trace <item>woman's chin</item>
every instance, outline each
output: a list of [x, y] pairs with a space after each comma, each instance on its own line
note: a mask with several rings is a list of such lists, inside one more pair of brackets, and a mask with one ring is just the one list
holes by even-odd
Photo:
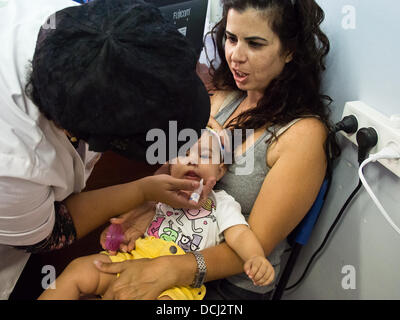
[[235, 81], [237, 88], [243, 91], [247, 91], [248, 90], [248, 86], [247, 85], [237, 81]]

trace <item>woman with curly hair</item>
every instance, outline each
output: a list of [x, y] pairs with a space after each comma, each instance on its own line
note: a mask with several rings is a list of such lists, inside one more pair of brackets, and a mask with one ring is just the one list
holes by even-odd
[[[275, 268], [275, 274], [279, 273], [280, 259], [286, 245], [286, 238], [304, 217], [314, 202], [328, 169], [328, 160], [326, 150], [330, 129], [327, 106], [331, 99], [321, 94], [321, 74], [325, 69], [324, 60], [329, 50], [329, 40], [319, 28], [325, 14], [314, 0], [223, 0], [223, 19], [212, 29], [211, 34], [216, 50], [216, 58], [211, 61], [210, 72], [212, 81], [211, 116], [209, 125], [215, 129], [253, 129], [255, 134], [235, 150], [235, 160], [217, 186], [231, 195], [239, 202], [252, 230], [260, 241], [266, 255]], [[168, 286], [195, 283], [206, 273], [207, 299], [269, 299], [274, 284], [257, 288], [241, 271], [243, 262], [225, 243], [203, 250], [201, 263], [188, 256], [162, 258], [144, 262], [137, 266], [130, 262], [111, 265], [102, 263], [99, 269], [108, 272], [123, 272], [106, 294], [106, 298], [151, 298]], [[236, 174], [238, 168], [254, 158], [254, 167], [251, 173], [243, 176]], [[155, 274], [167, 269], [161, 281]]]

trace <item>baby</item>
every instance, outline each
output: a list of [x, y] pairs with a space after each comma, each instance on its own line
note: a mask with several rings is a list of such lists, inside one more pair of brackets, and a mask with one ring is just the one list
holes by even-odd
[[[267, 285], [273, 281], [274, 275], [274, 269], [265, 256], [261, 245], [249, 227], [241, 211], [240, 204], [224, 191], [220, 190], [211, 191], [199, 210], [179, 208], [173, 208], [161, 202], [149, 207], [154, 213], [154, 217], [147, 229], [144, 237], [136, 240], [135, 249], [127, 253], [119, 252], [114, 256], [106, 252], [77, 259], [70, 263], [61, 275], [56, 279], [56, 289], [46, 289], [38, 299], [79, 299], [81, 294], [91, 294], [102, 295], [116, 276], [102, 273], [96, 269], [93, 263], [96, 260], [117, 262], [134, 259], [147, 258], [154, 258], [164, 255], [176, 255], [199, 250], [216, 245], [224, 240], [244, 261], [244, 270], [253, 281], [257, 285]], [[211, 130], [205, 130], [197, 143], [187, 152], [186, 156], [180, 157], [170, 164], [170, 173], [173, 177], [189, 179], [200, 181], [214, 177], [218, 180], [222, 178], [226, 171], [226, 166], [223, 162], [222, 144], [217, 134]], [[186, 287], [175, 287], [162, 292], [158, 299], [189, 300], [202, 300], [205, 294], [205, 285], [200, 288]]]

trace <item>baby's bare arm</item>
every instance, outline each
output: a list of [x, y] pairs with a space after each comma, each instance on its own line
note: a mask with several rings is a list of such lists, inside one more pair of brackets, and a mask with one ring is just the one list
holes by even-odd
[[255, 256], [264, 256], [264, 251], [261, 245], [255, 235], [250, 228], [245, 225], [236, 225], [231, 227], [224, 231], [224, 236], [227, 243], [242, 259], [244, 262], [251, 258]]
[[255, 285], [266, 285], [272, 282], [274, 275], [274, 269], [270, 263], [265, 257], [264, 251], [260, 243], [250, 228], [244, 225], [237, 225], [229, 228], [224, 232], [225, 239], [227, 243], [242, 259], [245, 263], [244, 266], [244, 270], [248, 276], [252, 279]]

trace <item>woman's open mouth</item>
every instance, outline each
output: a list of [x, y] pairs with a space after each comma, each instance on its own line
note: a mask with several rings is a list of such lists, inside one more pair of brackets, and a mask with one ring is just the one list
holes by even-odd
[[249, 76], [249, 74], [241, 72], [235, 69], [233, 69], [233, 75], [236, 82], [240, 82], [241, 83], [247, 80]]

